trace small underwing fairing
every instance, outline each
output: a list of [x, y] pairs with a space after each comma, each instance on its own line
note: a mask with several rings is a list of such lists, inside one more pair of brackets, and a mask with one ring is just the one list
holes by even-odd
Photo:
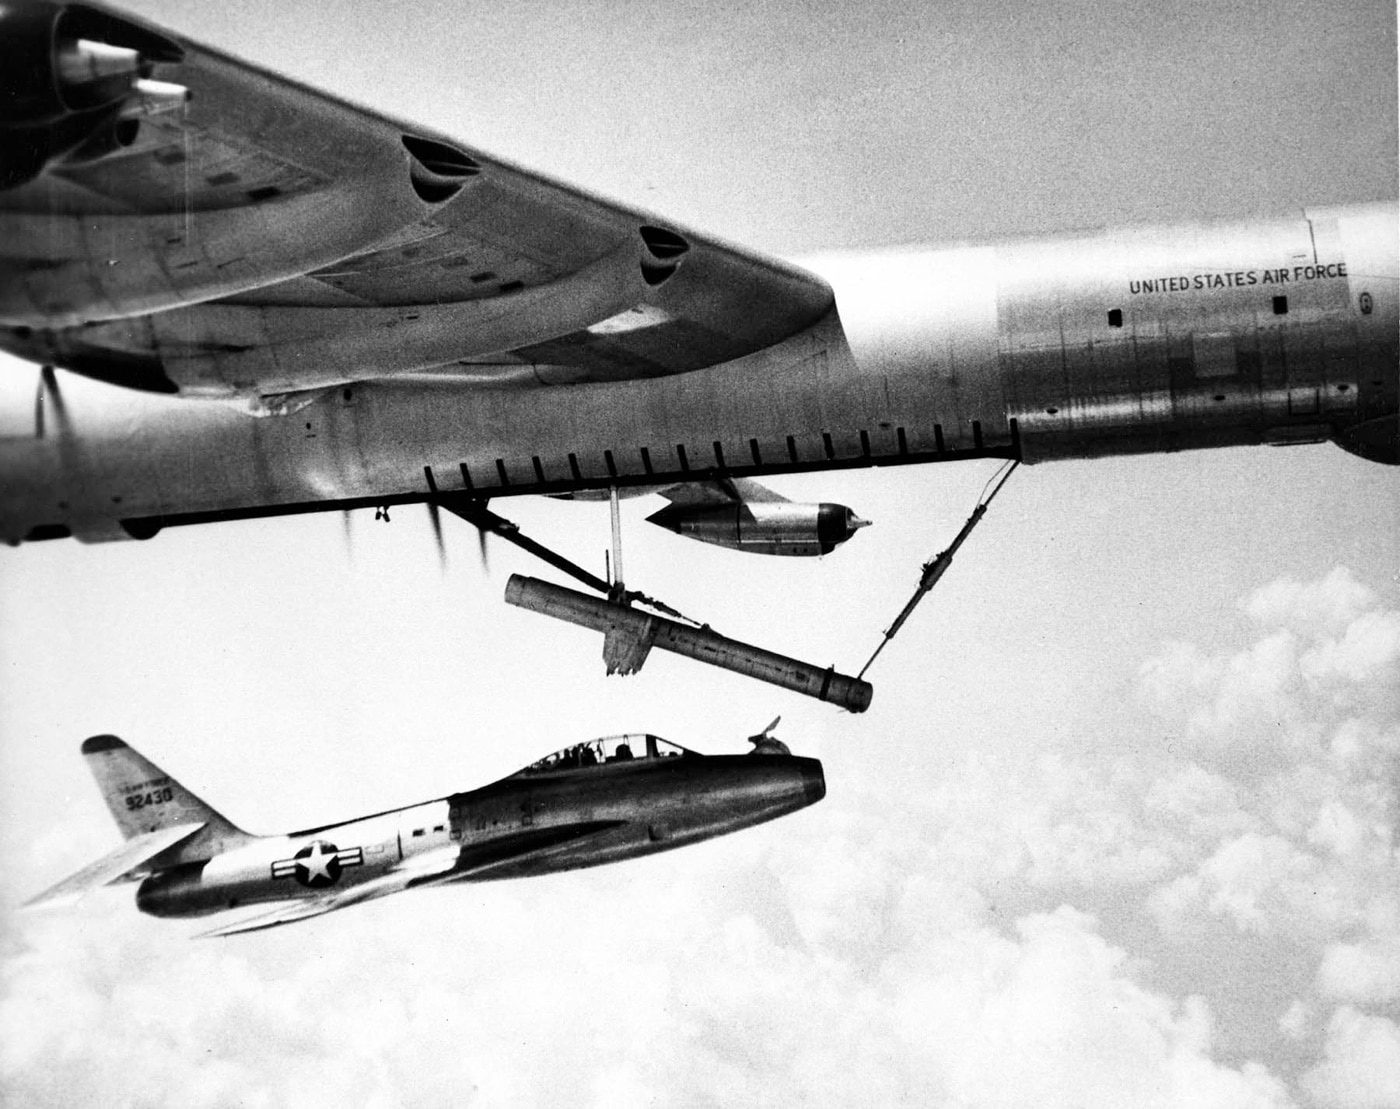
[[688, 483], [659, 490], [672, 503], [648, 517], [648, 521], [691, 539], [736, 550], [772, 555], [795, 556], [818, 556], [828, 554], [853, 536], [857, 530], [870, 524], [845, 505], [833, 503], [794, 503], [750, 478], [723, 478], [712, 481]]
[[270, 902], [281, 903], [269, 910], [202, 934], [227, 935], [286, 924], [419, 886], [544, 874], [608, 863], [678, 847], [754, 825], [809, 806], [825, 796], [825, 781], [819, 760], [792, 756], [769, 727], [748, 755], [708, 757], [647, 733], [608, 737], [563, 749], [489, 786], [347, 822], [280, 835], [253, 835], [237, 827], [116, 736], [98, 736], [85, 741], [81, 749], [126, 840], [122, 847], [33, 898], [28, 905], [72, 900], [99, 885], [140, 879], [136, 900], [141, 911], [163, 917], [192, 917]]

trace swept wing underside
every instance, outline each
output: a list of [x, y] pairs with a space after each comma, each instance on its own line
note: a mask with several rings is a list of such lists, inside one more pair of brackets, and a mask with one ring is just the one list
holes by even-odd
[[489, 876], [491, 872], [519, 862], [523, 857], [543, 855], [617, 826], [617, 822], [609, 821], [530, 829], [504, 840], [498, 840], [480, 847], [445, 847], [409, 859], [382, 876], [332, 893], [280, 905], [273, 909], [200, 934], [199, 938], [225, 936], [266, 929], [303, 920], [413, 888]]
[[[33, 178], [0, 193], [0, 348], [125, 385], [197, 395], [271, 398], [373, 377], [410, 375], [472, 383], [535, 385], [670, 375], [724, 362], [780, 342], [824, 317], [834, 304], [829, 287], [812, 275], [511, 165], [472, 147], [361, 108], [97, 5], [68, 5], [51, 29], [57, 44], [36, 40], [28, 48], [38, 66], [75, 35], [145, 48], [141, 57], [156, 80], [192, 94], [175, 110], [137, 113], [135, 92], [116, 100], [124, 144], [98, 141], [115, 125], [109, 115], [76, 120], [95, 134], [75, 150], [53, 154]], [[16, 9], [27, 15], [63, 6], [31, 0]], [[0, 32], [16, 17], [0, 8]]]

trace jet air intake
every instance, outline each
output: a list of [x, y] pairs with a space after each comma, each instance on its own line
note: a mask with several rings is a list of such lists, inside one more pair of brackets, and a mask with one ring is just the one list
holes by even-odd
[[719, 504], [673, 503], [648, 517], [648, 521], [691, 539], [732, 549], [770, 555], [799, 556], [816, 556], [828, 554], [871, 522], [861, 518], [847, 506], [833, 503], [807, 504], [780, 501]]

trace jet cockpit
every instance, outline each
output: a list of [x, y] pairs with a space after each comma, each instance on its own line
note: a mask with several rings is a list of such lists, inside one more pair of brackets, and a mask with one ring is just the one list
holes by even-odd
[[524, 768], [515, 776], [533, 776], [541, 774], [575, 770], [616, 763], [686, 757], [698, 759], [703, 755], [651, 734], [632, 733], [601, 738], [562, 749]]

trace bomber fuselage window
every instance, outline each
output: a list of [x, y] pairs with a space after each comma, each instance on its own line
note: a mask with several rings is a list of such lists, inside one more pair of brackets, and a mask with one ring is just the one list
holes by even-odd
[[1108, 311], [1108, 326], [1115, 328], [1121, 328], [1123, 325], [1123, 314], [1121, 309], [1116, 308]]
[[1273, 313], [1276, 315], [1284, 315], [1288, 313], [1288, 299], [1286, 295], [1281, 295], [1272, 297]]

